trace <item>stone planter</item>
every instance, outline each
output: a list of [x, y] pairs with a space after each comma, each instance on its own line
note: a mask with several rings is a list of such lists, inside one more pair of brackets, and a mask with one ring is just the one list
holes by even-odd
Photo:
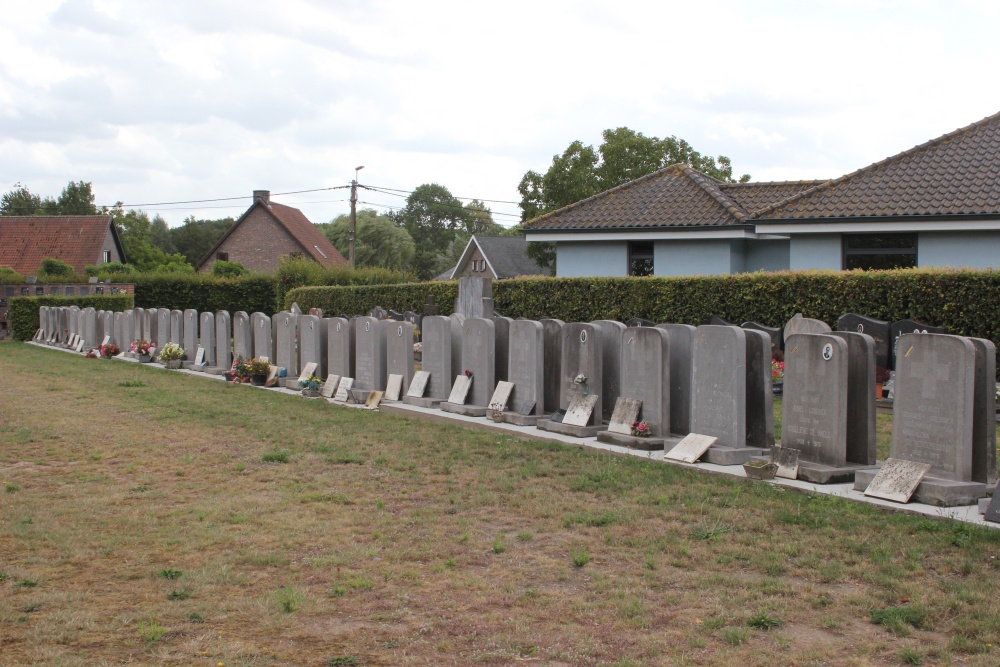
[[153, 357], [150, 355], [137, 354], [136, 358], [139, 363], [151, 363]]
[[177, 359], [175, 360], [169, 360], [163, 363], [167, 369], [180, 369], [182, 364], [182, 360]]
[[302, 392], [303, 397], [310, 398], [316, 398], [320, 396], [320, 389], [303, 389]]
[[777, 464], [753, 460], [743, 464], [744, 470], [748, 478], [762, 480], [769, 480], [774, 479], [778, 468]]
[[783, 380], [777, 380], [772, 383], [773, 395], [783, 395]]
[[267, 374], [253, 374], [251, 377], [251, 381], [254, 386], [264, 386], [267, 380]]

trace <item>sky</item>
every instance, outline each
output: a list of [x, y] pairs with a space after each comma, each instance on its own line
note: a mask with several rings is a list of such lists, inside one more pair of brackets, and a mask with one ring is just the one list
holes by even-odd
[[604, 1], [508, 0], [499, 4], [463, 1], [179, 0], [140, 3], [131, 0], [0, 0], [0, 193], [22, 184], [38, 195], [56, 197], [68, 181], [91, 181], [98, 205], [126, 204], [179, 226], [185, 218], [238, 217], [250, 204], [253, 189], [271, 190], [273, 200], [299, 208], [314, 222], [326, 222], [349, 210], [347, 188], [360, 165], [359, 184], [401, 191], [396, 195], [361, 189], [359, 206], [384, 212], [404, 205], [407, 192], [424, 183], [439, 183], [459, 197], [487, 200], [496, 221], [508, 227], [519, 220], [517, 185], [527, 170], [543, 171], [574, 139], [598, 147], [603, 129], [625, 127], [652, 137], [678, 136], [704, 154], [729, 156], [736, 175], [749, 173], [755, 181], [834, 178], [999, 112], [1000, 4], [992, 0], [902, 1]]

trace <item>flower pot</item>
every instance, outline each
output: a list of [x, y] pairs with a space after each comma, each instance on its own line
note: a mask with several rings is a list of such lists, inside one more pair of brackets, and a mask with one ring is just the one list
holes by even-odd
[[180, 369], [182, 362], [179, 358], [175, 360], [169, 360], [165, 362], [166, 368], [171, 369]]
[[320, 393], [319, 389], [303, 389], [302, 392], [303, 397], [310, 398], [314, 398], [319, 397]]
[[773, 395], [783, 395], [783, 380], [777, 380], [772, 382], [772, 387]]
[[760, 461], [751, 461], [743, 464], [744, 472], [748, 478], [762, 480], [769, 480], [774, 479], [778, 468], [777, 464]]
[[253, 374], [251, 377], [251, 381], [254, 386], [264, 386], [267, 379], [267, 374]]
[[139, 363], [150, 363], [152, 359], [152, 356], [148, 354], [137, 354], [137, 359]]
[[875, 383], [875, 395], [876, 399], [883, 399], [883, 383]]

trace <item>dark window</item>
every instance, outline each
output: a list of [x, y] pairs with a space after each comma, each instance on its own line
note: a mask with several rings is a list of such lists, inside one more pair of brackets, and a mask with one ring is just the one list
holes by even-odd
[[653, 250], [654, 244], [650, 241], [629, 242], [629, 250], [628, 267], [630, 276], [650, 276], [654, 274], [653, 255]]
[[66, 286], [65, 289], [65, 295], [74, 295], [74, 287], [72, 286]]
[[217, 261], [229, 261], [229, 253], [220, 251], [221, 252], [217, 252], [216, 257]]
[[882, 270], [917, 267], [917, 236], [913, 234], [865, 234], [863, 235], [843, 235], [843, 269]]
[[110, 251], [106, 250], [104, 251], [103, 252], [103, 262], [106, 263], [110, 263], [111, 261], [111, 255]]
[[[39, 286], [35, 288], [36, 295], [40, 296], [45, 294], [44, 293], [44, 287]], [[54, 287], [53, 290], [55, 289]]]

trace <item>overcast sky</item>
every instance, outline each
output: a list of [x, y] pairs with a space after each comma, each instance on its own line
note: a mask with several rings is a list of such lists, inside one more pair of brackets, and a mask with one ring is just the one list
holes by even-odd
[[[126, 203], [180, 225], [185, 217], [214, 218], [243, 213], [255, 188], [280, 193], [348, 185], [361, 164], [360, 183], [408, 191], [423, 183], [440, 183], [458, 196], [517, 202], [517, 183], [529, 168], [543, 172], [573, 139], [598, 146], [602, 129], [623, 126], [656, 137], [676, 135], [704, 154], [730, 156], [736, 174], [750, 173], [754, 180], [834, 178], [1000, 111], [1000, 3], [991, 0], [802, 2], [684, 1], [503, 2], [244, 0], [234, 1], [0, 0], [0, 192], [24, 183], [36, 194], [56, 196], [69, 180], [92, 181], [98, 204]], [[325, 222], [348, 210], [346, 189], [274, 196], [274, 200], [301, 208], [313, 222]], [[498, 222], [509, 226], [518, 220], [517, 204], [489, 203]], [[404, 198], [362, 191], [360, 199], [383, 211]], [[230, 197], [234, 201], [166, 206], [153, 204]]]

